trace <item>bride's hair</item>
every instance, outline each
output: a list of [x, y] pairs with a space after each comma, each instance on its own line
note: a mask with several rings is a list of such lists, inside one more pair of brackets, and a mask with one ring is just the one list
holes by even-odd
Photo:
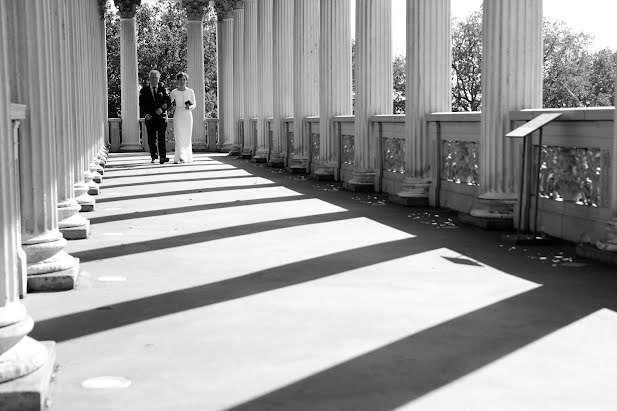
[[178, 80], [182, 77], [184, 76], [188, 82], [189, 78], [189, 77], [187, 73], [183, 72], [179, 72], [176, 76], [176, 80]]

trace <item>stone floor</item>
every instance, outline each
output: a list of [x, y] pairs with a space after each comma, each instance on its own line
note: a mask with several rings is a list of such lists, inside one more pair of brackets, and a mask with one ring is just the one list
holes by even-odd
[[[52, 411], [117, 410], [355, 410], [614, 410], [617, 403], [617, 274], [613, 268], [575, 258], [572, 243], [546, 247], [515, 247], [500, 241], [500, 234], [460, 225], [447, 210], [415, 209], [389, 204], [384, 195], [349, 193], [335, 183], [325, 183], [218, 154], [198, 154], [193, 165], [150, 164], [147, 154], [115, 154], [110, 157], [95, 211], [88, 214], [92, 225], [90, 239], [69, 242], [68, 251], [81, 259], [81, 276], [74, 291], [28, 295], [25, 302], [36, 323], [32, 336], [40, 340], [56, 340], [59, 369], [52, 391]], [[81, 383], [100, 376], [115, 377], [106, 388], [86, 388]]]

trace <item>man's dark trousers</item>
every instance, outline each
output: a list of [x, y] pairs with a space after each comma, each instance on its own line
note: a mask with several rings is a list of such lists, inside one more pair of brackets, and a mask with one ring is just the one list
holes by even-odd
[[166, 158], [166, 146], [165, 137], [167, 125], [167, 122], [161, 122], [161, 118], [154, 118], [151, 120], [147, 120], [145, 121], [148, 137], [148, 141], [151, 157], [153, 160], [157, 160], [157, 144], [158, 146], [158, 154], [162, 160]]

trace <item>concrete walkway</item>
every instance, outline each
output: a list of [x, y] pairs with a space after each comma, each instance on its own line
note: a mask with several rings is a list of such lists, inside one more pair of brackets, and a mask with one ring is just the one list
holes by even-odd
[[[343, 192], [339, 184], [314, 182], [304, 177], [218, 154], [198, 154], [193, 165], [150, 164], [147, 154], [115, 154], [110, 157], [95, 211], [87, 215], [93, 225], [90, 239], [70, 242], [67, 251], [81, 260], [81, 276], [75, 291], [28, 295], [25, 302], [36, 323], [33, 338], [56, 341], [59, 369], [52, 391], [53, 411], [131, 410], [357, 410], [614, 410], [617, 406], [617, 276], [613, 268], [575, 259], [573, 245], [521, 248], [502, 243], [499, 234], [459, 225], [453, 214], [444, 210], [412, 209], [386, 203], [385, 196]], [[100, 376], [117, 377], [108, 388], [84, 388], [81, 383]]]

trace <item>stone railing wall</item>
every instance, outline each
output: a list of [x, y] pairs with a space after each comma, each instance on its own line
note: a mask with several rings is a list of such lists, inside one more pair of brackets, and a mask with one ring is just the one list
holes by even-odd
[[[613, 124], [614, 108], [589, 108], [587, 109], [559, 109], [525, 110], [510, 113], [514, 128], [543, 113], [552, 112], [562, 112], [561, 116], [547, 125], [543, 129], [539, 176], [538, 229], [550, 235], [572, 241], [594, 241], [600, 239], [607, 222], [611, 216], [610, 202], [611, 172], [612, 163], [610, 153], [614, 143]], [[523, 223], [528, 226], [535, 220], [535, 202], [539, 133], [533, 133], [533, 147], [527, 154], [529, 168], [525, 180], [530, 189], [530, 202], [523, 201]]]
[[370, 130], [374, 135], [378, 145], [376, 152], [377, 152], [378, 176], [377, 182], [382, 191], [390, 193], [397, 193], [400, 189], [400, 183], [404, 176], [405, 170], [406, 136], [405, 119], [405, 115], [378, 115], [370, 117]]
[[351, 115], [346, 116], [337, 116], [333, 118], [335, 133], [338, 143], [336, 146], [338, 148], [338, 152], [336, 156], [338, 165], [338, 171], [335, 171], [335, 175], [342, 181], [347, 181], [351, 179], [355, 163], [355, 116]]
[[431, 176], [432, 184], [430, 192], [429, 201], [432, 206], [445, 207], [459, 211], [469, 213], [473, 201], [478, 194], [479, 150], [479, 142], [481, 130], [481, 114], [477, 112], [453, 112], [449, 113], [434, 113], [426, 116], [428, 122], [431, 145], [430, 155], [431, 161]]
[[[110, 149], [111, 152], [118, 152], [122, 141], [121, 122], [121, 118], [108, 118]], [[209, 118], [204, 121], [203, 131], [207, 137], [207, 149], [211, 151], [215, 151], [218, 138], [218, 119], [214, 118]], [[173, 127], [173, 118], [169, 118], [166, 133], [166, 151], [173, 151], [175, 142]], [[148, 142], [147, 131], [144, 118], [139, 118], [140, 142], [144, 151], [149, 151]], [[194, 144], [193, 151], [201, 151], [205, 148]]]
[[285, 138], [283, 142], [283, 150], [286, 154], [285, 159], [287, 167], [289, 163], [289, 159], [293, 156], [294, 152], [294, 117], [285, 117], [283, 120], [283, 134]]
[[305, 130], [307, 137], [305, 141], [308, 141], [309, 146], [308, 155], [308, 162], [307, 169], [314, 173], [313, 166], [319, 158], [320, 140], [320, 118], [317, 116], [311, 116], [309, 117], [305, 117], [303, 130]]

